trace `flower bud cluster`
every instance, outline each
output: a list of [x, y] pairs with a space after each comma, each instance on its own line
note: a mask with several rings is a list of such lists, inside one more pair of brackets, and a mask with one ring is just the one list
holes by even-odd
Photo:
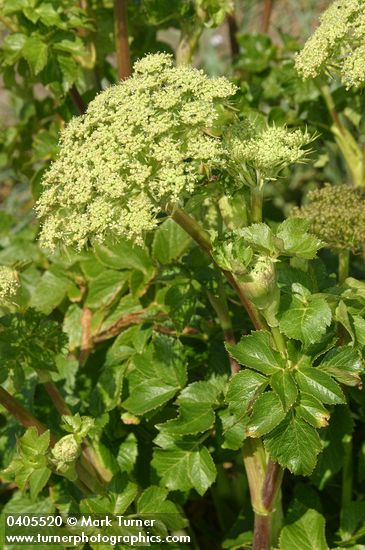
[[17, 271], [7, 266], [0, 266], [0, 304], [8, 302], [11, 298], [15, 296], [19, 286], [19, 281]]
[[287, 166], [297, 162], [305, 156], [306, 151], [301, 148], [313, 140], [309, 134], [298, 129], [290, 130], [285, 127], [267, 126], [259, 126], [248, 120], [244, 122], [235, 124], [228, 130], [226, 138], [226, 152], [228, 160], [228, 165], [234, 175], [244, 183], [255, 185], [258, 176], [263, 180], [275, 179], [280, 171]]
[[358, 251], [365, 242], [365, 197], [363, 192], [356, 188], [345, 185], [332, 186], [327, 184], [324, 188], [312, 191], [308, 193], [308, 204], [302, 207], [293, 210], [292, 215], [306, 219], [311, 220], [311, 231], [320, 237], [326, 244], [328, 248], [337, 249], [350, 249], [354, 251]]
[[122, 236], [141, 243], [144, 232], [157, 226], [156, 215], [165, 204], [181, 201], [192, 193], [201, 180], [201, 174], [223, 163], [223, 151], [221, 140], [208, 134], [206, 129], [212, 127], [218, 116], [218, 106], [235, 92], [235, 86], [224, 78], [209, 79], [202, 71], [186, 66], [174, 67], [171, 56], [163, 53], [145, 56], [135, 64], [133, 77], [104, 91], [91, 102], [85, 115], [72, 120], [62, 134], [59, 156], [43, 179], [44, 191], [37, 205], [37, 212], [43, 223], [40, 240], [44, 247], [53, 249], [59, 244], [81, 248], [88, 244]]
[[357, 87], [365, 81], [365, 4], [364, 0], [335, 0], [323, 14], [320, 20], [320, 25], [304, 46], [303, 50], [296, 56], [296, 69], [303, 78], [313, 78], [325, 72], [339, 71], [343, 84], [348, 88]]

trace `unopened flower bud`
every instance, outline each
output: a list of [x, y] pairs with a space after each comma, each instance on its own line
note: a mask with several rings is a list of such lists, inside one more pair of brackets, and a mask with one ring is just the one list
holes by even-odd
[[280, 296], [280, 291], [277, 284], [277, 279], [275, 265], [275, 261], [271, 258], [267, 256], [262, 256], [257, 261], [252, 269], [246, 276], [239, 278], [240, 285], [244, 291], [247, 297], [263, 314], [270, 326], [277, 326], [276, 314], [279, 308]]
[[61, 465], [71, 463], [75, 461], [78, 457], [80, 453], [80, 446], [73, 434], [70, 434], [65, 436], [56, 443], [52, 450], [52, 456], [55, 462]]

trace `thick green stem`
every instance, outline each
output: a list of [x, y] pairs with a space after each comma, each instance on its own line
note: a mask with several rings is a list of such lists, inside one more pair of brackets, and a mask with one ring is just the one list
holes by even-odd
[[339, 251], [338, 256], [338, 279], [340, 284], [343, 284], [349, 274], [349, 273], [350, 251], [347, 249], [343, 249]]
[[243, 451], [243, 458], [250, 491], [251, 501], [255, 516], [253, 542], [252, 550], [269, 550], [271, 546], [271, 540], [275, 517], [275, 509], [280, 491], [283, 474], [283, 470], [266, 455], [261, 439], [247, 439], [244, 444]]
[[[180, 208], [176, 207], [171, 207], [170, 212], [172, 219], [186, 231], [212, 260], [214, 262], [212, 255], [212, 247], [209, 236], [204, 230], [193, 218]], [[221, 270], [225, 277], [237, 293], [253, 324], [257, 330], [259, 330], [265, 327], [265, 323], [261, 318], [257, 310], [251, 302], [247, 298], [243, 289], [230, 272], [223, 270]]]
[[273, 5], [273, 0], [264, 0], [264, 4], [262, 14], [260, 32], [267, 34], [269, 29]]
[[329, 87], [327, 85], [323, 85], [319, 87], [325, 102], [330, 115], [334, 123], [338, 129], [342, 134], [344, 133], [345, 129], [341, 122], [337, 112], [336, 109]]
[[251, 223], [258, 223], [262, 222], [263, 195], [263, 187], [259, 185], [251, 189]]
[[87, 107], [82, 97], [78, 91], [75, 85], [70, 89], [69, 93], [72, 100], [79, 113], [81, 115], [85, 113]]
[[343, 513], [348, 507], [352, 501], [353, 480], [352, 439], [352, 434], [346, 434], [342, 441], [344, 450], [343, 458], [342, 481], [342, 500], [341, 513]]
[[61, 416], [69, 416], [73, 414], [63, 398], [56, 385], [52, 381], [48, 381], [44, 383], [44, 387], [48, 394], [51, 399], [54, 406]]
[[[30, 413], [23, 408], [22, 406], [12, 395], [7, 392], [4, 388], [0, 387], [0, 404], [22, 425], [26, 428], [35, 427], [40, 435], [46, 431], [48, 429]], [[51, 433], [50, 438], [50, 442], [51, 446], [54, 446], [57, 440]]]
[[127, 18], [127, 0], [114, 0], [115, 31], [115, 41], [118, 75], [121, 80], [128, 78], [132, 74], [129, 48]]
[[180, 208], [174, 206], [169, 209], [172, 219], [185, 230], [202, 249], [206, 253], [211, 257], [212, 250], [212, 246], [210, 241], [209, 234], [196, 222], [197, 221]]
[[343, 156], [352, 179], [352, 183], [357, 187], [363, 187], [365, 184], [365, 161], [363, 152], [352, 134], [342, 123], [337, 112], [329, 87], [326, 85], [319, 86], [319, 87], [333, 122], [331, 129], [337, 144]]
[[238, 29], [237, 22], [234, 11], [233, 13], [228, 13], [226, 17], [227, 22], [228, 26], [229, 38], [230, 47], [232, 59], [235, 60], [239, 54], [240, 50], [238, 40], [237, 41]]
[[272, 518], [272, 514], [265, 515], [255, 514], [254, 519], [254, 532], [253, 539], [252, 550], [270, 550], [271, 544]]
[[197, 23], [193, 27], [189, 26], [182, 29], [181, 34], [180, 40], [178, 46], [176, 50], [176, 63], [178, 66], [191, 64], [193, 57], [199, 42], [199, 40], [203, 30], [203, 26]]
[[264, 483], [266, 467], [266, 454], [261, 439], [255, 439], [249, 438], [245, 440], [243, 447], [243, 457], [250, 493], [251, 503], [255, 514], [265, 514], [265, 509], [262, 500], [262, 488]]

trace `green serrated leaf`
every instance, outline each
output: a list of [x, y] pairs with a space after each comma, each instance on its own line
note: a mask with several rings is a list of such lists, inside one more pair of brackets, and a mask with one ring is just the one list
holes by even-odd
[[27, 61], [36, 76], [46, 65], [48, 58], [48, 45], [44, 42], [40, 36], [34, 34], [28, 37], [22, 49], [22, 55]]
[[100, 262], [107, 267], [114, 269], [136, 269], [148, 274], [153, 271], [153, 266], [146, 250], [138, 246], [134, 245], [131, 241], [119, 239], [117, 244], [111, 244], [95, 245], [94, 249], [96, 257]]
[[128, 278], [128, 273], [110, 270], [105, 270], [104, 272], [90, 282], [88, 293], [85, 303], [86, 306], [92, 308], [97, 308], [105, 306], [111, 303], [122, 290]]
[[315, 510], [309, 509], [298, 519], [289, 525], [284, 526], [281, 532], [280, 539], [280, 550], [293, 550], [297, 548], [301, 550], [328, 550], [328, 546], [325, 537], [325, 520], [323, 516]]
[[145, 353], [136, 355], [133, 358], [134, 370], [128, 375], [130, 396], [123, 402], [123, 406], [129, 411], [137, 415], [141, 415], [162, 405], [171, 399], [186, 383], [186, 366], [181, 353], [182, 347], [179, 343], [165, 336], [159, 335], [149, 347]]
[[246, 245], [250, 245], [255, 251], [264, 253], [269, 255], [276, 251], [277, 248], [275, 236], [273, 234], [270, 228], [267, 224], [263, 223], [257, 223], [244, 228], [239, 230], [239, 236], [243, 238]]
[[265, 331], [256, 331], [242, 338], [238, 344], [234, 345], [226, 344], [226, 348], [232, 357], [237, 360], [240, 364], [261, 372], [262, 374], [269, 375], [273, 374], [281, 368], [285, 368], [285, 362], [280, 353], [274, 350], [269, 333]]
[[131, 327], [120, 333], [107, 352], [106, 361], [106, 365], [110, 366], [119, 364], [130, 357], [137, 352], [142, 353], [151, 334], [151, 331], [146, 329], [142, 331], [138, 325], [134, 327]]
[[138, 486], [133, 482], [128, 479], [126, 475], [119, 474], [109, 483], [107, 496], [94, 496], [80, 501], [80, 513], [90, 515], [88, 514], [104, 516], [110, 514], [123, 514], [133, 502], [138, 493]]
[[295, 402], [298, 394], [298, 390], [293, 374], [287, 370], [282, 370], [284, 371], [279, 371], [272, 375], [270, 379], [270, 384], [275, 393], [277, 394], [281, 401], [283, 407], [285, 411], [289, 410]]
[[178, 284], [170, 287], [167, 291], [165, 297], [165, 302], [168, 307], [170, 316], [177, 328], [180, 332], [185, 326], [187, 326], [195, 310], [197, 302], [197, 295], [193, 288], [189, 285], [182, 284]]
[[356, 340], [355, 339], [355, 336], [352, 328], [349, 316], [347, 307], [343, 300], [340, 300], [338, 305], [335, 311], [335, 320], [340, 323], [342, 324], [342, 325], [350, 335], [352, 341]]
[[162, 430], [168, 433], [179, 435], [185, 435], [203, 432], [211, 428], [214, 422], [215, 416], [212, 406], [215, 404], [217, 397], [217, 388], [208, 382], [201, 381], [190, 384], [182, 391], [177, 400], [179, 407], [179, 415], [177, 419], [170, 420], [162, 424], [157, 425], [158, 429]]
[[[61, 28], [64, 26], [61, 19], [59, 15], [52, 4], [47, 2], [42, 2], [35, 8], [34, 12], [44, 25], [49, 26], [55, 26]], [[53, 46], [57, 47], [57, 43]]]
[[62, 77], [62, 87], [64, 92], [67, 93], [77, 80], [79, 73], [79, 66], [75, 60], [71, 56], [67, 55], [63, 55], [59, 54], [57, 57], [57, 61], [61, 71]]
[[52, 471], [47, 466], [47, 459], [46, 454], [48, 450], [50, 441], [50, 432], [47, 431], [40, 435], [35, 427], [32, 427], [27, 429], [21, 438], [17, 441], [17, 452], [10, 464], [4, 473], [13, 475], [16, 483], [22, 491], [29, 485], [32, 499], [34, 500], [47, 483]]
[[[157, 518], [161, 518], [164, 525], [170, 529], [178, 529], [187, 525], [187, 521], [183, 516], [176, 504], [167, 499], [168, 493], [166, 489], [152, 485], [149, 487], [142, 493], [137, 502], [137, 513], [145, 517], [153, 517], [155, 514]], [[162, 517], [158, 515], [163, 514]]]
[[32, 428], [28, 428], [24, 435], [20, 438], [19, 443], [19, 449], [22, 455], [26, 457], [31, 458], [38, 454], [43, 455], [48, 449], [50, 441], [50, 434], [49, 430], [40, 435], [35, 427], [30, 427]]
[[66, 296], [68, 290], [72, 283], [73, 282], [64, 275], [64, 270], [59, 267], [52, 267], [43, 274], [32, 295], [30, 303], [30, 306], [35, 308], [36, 310], [48, 315], [59, 305]]
[[306, 392], [301, 392], [299, 405], [296, 408], [296, 413], [298, 418], [302, 418], [311, 425], [316, 428], [322, 428], [328, 425], [328, 421], [330, 417], [330, 415], [328, 411], [317, 398], [310, 394], [304, 393]]
[[353, 319], [354, 329], [357, 345], [362, 349], [365, 345], [365, 319], [359, 315], [353, 315], [352, 317]]
[[221, 432], [222, 442], [222, 448], [236, 450], [240, 449], [245, 438], [245, 430], [248, 419], [247, 415], [240, 415], [232, 414], [228, 409], [224, 409], [218, 412], [218, 416], [221, 423], [222, 433]]
[[302, 391], [314, 396], [322, 402], [328, 404], [340, 404], [346, 401], [343, 393], [340, 387], [329, 375], [324, 372], [319, 370], [318, 368], [311, 367], [301, 369], [296, 372], [295, 376], [300, 389]]
[[82, 309], [78, 305], [72, 304], [68, 309], [65, 315], [63, 323], [63, 331], [67, 334], [69, 341], [69, 349], [71, 352], [81, 345], [82, 331], [82, 323], [81, 325]]
[[117, 457], [117, 461], [120, 468], [122, 472], [130, 473], [133, 469], [138, 455], [138, 446], [137, 439], [134, 433], [130, 433], [123, 442], [120, 446]]
[[31, 499], [35, 500], [38, 495], [46, 485], [52, 473], [50, 469], [45, 467], [33, 471], [29, 478], [29, 484]]
[[183, 229], [179, 225], [169, 218], [160, 226], [155, 233], [152, 250], [153, 257], [157, 259], [162, 264], [166, 264], [180, 257], [187, 249], [191, 241], [191, 239]]
[[161, 483], [171, 490], [177, 490], [186, 491], [193, 488], [202, 496], [215, 480], [216, 476], [216, 469], [211, 456], [206, 447], [201, 446], [195, 441], [191, 442], [179, 442], [179, 446], [166, 449], [155, 449], [152, 464], [161, 479]]
[[317, 456], [322, 449], [320, 439], [316, 430], [302, 419], [296, 417], [291, 411], [284, 420], [274, 430], [264, 437], [264, 444], [266, 449], [274, 460], [278, 461], [280, 465], [289, 469], [294, 475], [310, 475], [315, 467], [317, 460]]
[[318, 238], [306, 232], [311, 223], [306, 220], [298, 218], [289, 218], [279, 225], [277, 232], [277, 237], [281, 239], [284, 245], [283, 252], [292, 256], [296, 256], [308, 259], [313, 259], [316, 255], [317, 251], [321, 248], [322, 244]]
[[268, 383], [268, 379], [257, 372], [245, 369], [232, 377], [229, 383], [225, 400], [228, 405], [229, 409], [239, 416], [241, 416], [245, 414], [247, 410], [257, 397], [264, 390]]
[[284, 419], [286, 414], [282, 406], [280, 398], [273, 392], [268, 391], [258, 397], [253, 406], [252, 413], [246, 427], [246, 435], [249, 437], [260, 437], [272, 431]]
[[362, 382], [360, 375], [364, 369], [363, 361], [358, 352], [353, 348], [349, 346], [344, 346], [333, 349], [326, 354], [318, 368], [319, 369], [333, 377], [340, 383], [351, 386], [360, 386]]
[[279, 323], [280, 329], [287, 337], [299, 340], [307, 346], [316, 342], [320, 341], [322, 336], [331, 322], [332, 316], [330, 307], [323, 296], [313, 295], [306, 300], [301, 297], [295, 295], [290, 297], [284, 298], [279, 317]]
[[138, 387], [123, 403], [124, 408], [136, 415], [142, 415], [149, 411], [159, 407], [171, 399], [177, 392], [179, 388], [178, 386], [168, 384], [161, 382], [157, 379], [150, 381], [141, 383]]
[[97, 416], [105, 412], [110, 411], [119, 405], [121, 401], [121, 394], [124, 377], [124, 374], [127, 366], [126, 362], [125, 364], [112, 366], [105, 366], [90, 396], [90, 405], [95, 416]]
[[5, 37], [2, 46], [2, 50], [4, 53], [4, 60], [6, 64], [13, 64], [21, 57], [23, 48], [27, 40], [27, 35], [18, 32], [16, 33], [12, 33]]

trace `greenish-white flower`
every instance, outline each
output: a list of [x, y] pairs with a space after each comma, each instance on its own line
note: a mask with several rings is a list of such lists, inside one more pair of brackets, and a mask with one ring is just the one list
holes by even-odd
[[174, 67], [171, 56], [166, 54], [147, 55], [135, 64], [133, 77], [101, 93], [91, 102], [85, 115], [72, 119], [62, 134], [59, 156], [43, 179], [43, 193], [36, 207], [42, 222], [41, 245], [52, 250], [59, 244], [80, 249], [87, 244], [123, 236], [141, 243], [144, 232], [153, 229], [157, 223], [156, 216], [167, 203], [179, 203], [192, 194], [202, 180], [202, 174], [223, 163], [223, 148], [220, 140], [207, 131], [219, 116], [218, 106], [236, 91], [234, 85], [224, 78], [209, 79], [202, 71], [186, 66]]
[[338, 72], [344, 85], [348, 88], [361, 86], [365, 79], [365, 0], [335, 0], [320, 18], [320, 25], [306, 43], [303, 49], [296, 57], [296, 67], [300, 75], [304, 78], [313, 78], [324, 73]]
[[8, 303], [16, 295], [19, 285], [19, 280], [17, 271], [7, 266], [0, 266], [0, 303]]
[[260, 181], [275, 179], [280, 171], [286, 167], [303, 159], [307, 153], [303, 148], [314, 139], [308, 133], [299, 129], [291, 130], [285, 127], [262, 125], [249, 120], [233, 125], [228, 130], [226, 137], [226, 151], [228, 167], [239, 182], [254, 185]]

